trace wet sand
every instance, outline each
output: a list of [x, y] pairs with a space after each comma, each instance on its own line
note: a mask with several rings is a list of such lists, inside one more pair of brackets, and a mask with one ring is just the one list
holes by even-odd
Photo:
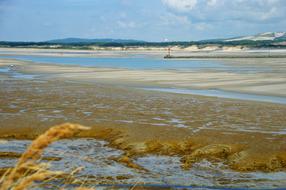
[[136, 70], [120, 69], [104, 68], [84, 67], [68, 65], [42, 64], [21, 61], [0, 59], [0, 66], [6, 66], [11, 64], [18, 65], [17, 70], [24, 73], [39, 75], [47, 79], [51, 78], [55, 79], [56, 78], [72, 81], [84, 82], [89, 83], [102, 81], [104, 83], [115, 83], [123, 85], [146, 86], [169, 87], [199, 89], [218, 89], [228, 91], [239, 92], [253, 94], [279, 96], [286, 97], [286, 66], [285, 68], [286, 59], [279, 58], [275, 59], [270, 59], [249, 59], [245, 60], [237, 59], [223, 60], [223, 63], [227, 65], [232, 65], [238, 68], [242, 66], [257, 67], [263, 70], [259, 72], [234, 72], [207, 70], [202, 70], [194, 71], [190, 70], [186, 71], [172, 70]]

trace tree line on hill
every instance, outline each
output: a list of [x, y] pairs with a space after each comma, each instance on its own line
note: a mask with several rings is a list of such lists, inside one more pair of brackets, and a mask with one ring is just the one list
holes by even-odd
[[166, 47], [179, 46], [183, 48], [189, 46], [196, 45], [200, 48], [211, 45], [215, 45], [223, 47], [224, 46], [243, 46], [253, 48], [286, 48], [286, 44], [279, 40], [259, 41], [246, 40], [236, 41], [219, 41], [215, 40], [213, 41], [193, 41], [187, 42], [182, 41], [164, 42], [146, 42], [142, 41], [134, 42], [90, 42], [65, 43], [47, 42], [18, 42], [0, 41], [0, 47], [4, 47], [19, 48], [23, 47], [26, 48], [48, 48], [71, 49], [91, 49], [91, 46], [103, 47], [119, 47], [123, 48], [134, 47]]

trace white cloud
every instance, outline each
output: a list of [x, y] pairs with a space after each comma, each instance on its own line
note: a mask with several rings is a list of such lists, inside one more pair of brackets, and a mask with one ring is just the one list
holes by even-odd
[[117, 20], [117, 25], [122, 28], [128, 29], [135, 28], [137, 26], [135, 22], [131, 21], [127, 21], [119, 20], [118, 22]]
[[212, 28], [211, 25], [210, 25], [206, 23], [198, 23], [193, 25], [196, 27], [194, 28], [200, 31], [204, 31]]
[[178, 15], [171, 13], [167, 13], [165, 14], [160, 16], [161, 23], [164, 25], [169, 26], [177, 26], [175, 25], [189, 26], [191, 23], [187, 16], [182, 15]]
[[216, 0], [208, 0], [207, 3], [208, 6], [214, 6], [219, 2]]
[[173, 9], [175, 9], [179, 11], [183, 11], [183, 12], [191, 10], [197, 5], [197, 0], [162, 0], [163, 3]]
[[284, 19], [286, 15], [286, 0], [162, 0], [163, 4], [172, 10], [176, 13], [184, 14], [189, 16], [191, 20], [197, 20], [205, 22], [208, 21], [213, 21], [236, 20], [250, 22], [266, 22], [275, 19]]

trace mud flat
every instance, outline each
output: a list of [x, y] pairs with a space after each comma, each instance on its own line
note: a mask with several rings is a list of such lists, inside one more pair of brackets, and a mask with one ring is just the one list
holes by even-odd
[[[206, 167], [206, 171], [211, 170], [213, 165], [222, 164], [223, 168], [216, 170], [212, 173], [201, 173], [211, 186], [248, 187], [285, 187], [286, 153], [286, 133], [285, 129], [286, 121], [286, 105], [276, 104], [189, 95], [158, 92], [151, 92], [130, 87], [135, 83], [143, 86], [153, 84], [162, 84], [163, 77], [171, 83], [171, 79], [180, 78], [180, 72], [164, 71], [133, 71], [118, 69], [95, 68], [32, 63], [2, 59], [0, 68], [6, 68], [13, 64], [13, 70], [23, 74], [36, 75], [32, 78], [15, 78], [10, 72], [0, 71], [0, 97], [5, 97], [0, 99], [0, 138], [3, 144], [3, 157], [9, 155], [4, 145], [11, 146], [15, 143], [23, 143], [34, 138], [51, 126], [66, 122], [79, 123], [93, 128], [89, 131], [82, 133], [77, 137], [80, 142], [74, 141], [74, 147], [80, 146], [84, 147], [97, 146], [97, 141], [104, 142], [104, 146], [111, 148], [115, 155], [111, 159], [113, 164], [119, 167], [125, 167], [136, 172], [124, 177], [129, 178], [120, 182], [127, 184], [139, 178], [141, 174], [146, 177], [144, 182], [148, 183], [148, 178], [161, 170], [154, 171], [151, 167], [165, 162], [170, 163], [176, 163], [172, 171], [163, 173], [167, 176], [176, 172], [184, 174], [195, 172], [194, 168], [210, 162], [211, 167]], [[283, 73], [278, 73], [283, 61], [272, 62], [276, 74], [244, 75], [262, 81], [280, 81], [283, 88]], [[247, 177], [233, 181], [231, 177], [223, 176], [228, 172], [238, 172], [235, 174], [248, 176], [254, 174], [274, 175], [271, 180], [265, 176], [260, 179], [260, 186], [256, 186], [258, 177], [253, 175], [249, 183], [244, 183]], [[182, 183], [187, 180], [175, 175], [172, 182], [163, 180], [159, 184], [175, 184], [180, 179]], [[206, 182], [191, 180], [187, 185], [200, 185]], [[197, 76], [197, 82], [202, 79], [196, 72], [184, 76]], [[58, 146], [64, 149], [69, 142], [64, 142]], [[278, 92], [272, 92], [276, 95], [285, 93], [283, 89]], [[92, 153], [84, 158], [94, 160]], [[18, 153], [22, 152], [24, 145], [19, 145], [20, 149]], [[100, 176], [108, 177], [107, 174], [100, 173]], [[216, 174], [216, 181], [211, 181]], [[18, 156], [11, 152], [10, 156]], [[52, 153], [46, 157], [54, 157]], [[92, 139], [88, 143], [85, 139]], [[254, 62], [246, 64], [259, 64]], [[161, 166], [166, 169], [166, 164]], [[214, 77], [224, 76], [221, 74]]]

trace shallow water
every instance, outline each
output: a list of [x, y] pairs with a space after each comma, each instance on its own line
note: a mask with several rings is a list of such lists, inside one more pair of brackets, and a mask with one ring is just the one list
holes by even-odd
[[151, 70], [149, 69], [162, 70], [170, 69], [179, 70], [215, 70], [232, 72], [247, 73], [252, 73], [269, 71], [269, 68], [265, 68], [250, 66], [245, 66], [225, 65], [221, 61], [209, 60], [168, 60], [160, 58], [142, 57], [126, 57], [122, 58], [106, 57], [104, 58], [100, 57], [63, 57], [41, 56], [23, 55], [1, 56], [0, 54], [0, 58], [8, 58], [20, 60], [25, 61], [29, 61], [41, 63], [48, 63], [61, 64], [76, 65], [88, 67], [114, 68], [124, 69], [128, 69]]
[[33, 79], [37, 76], [36, 75], [26, 74], [18, 72], [17, 71], [12, 69], [8, 67], [3, 67], [1, 68], [0, 69], [0, 74], [2, 73], [10, 75], [12, 78], [21, 79]]
[[7, 73], [11, 70], [9, 68], [5, 67], [4, 68], [0, 68], [0, 73]]
[[146, 90], [157, 91], [166, 92], [182, 94], [189, 94], [206, 96], [224, 98], [236, 99], [245, 100], [257, 101], [274, 103], [285, 104], [286, 104], [286, 97], [271, 96], [259, 95], [243, 93], [226, 91], [222, 90], [214, 89], [207, 90], [191, 89], [187, 89], [169, 88], [142, 88]]
[[[134, 162], [148, 170], [148, 172], [133, 169], [115, 161], [110, 158], [118, 157], [124, 153], [122, 151], [107, 147], [107, 142], [90, 139], [75, 139], [71, 140], [64, 140], [54, 143], [44, 152], [44, 156], [59, 157], [63, 160], [50, 162], [52, 170], [63, 171], [69, 173], [79, 166], [84, 168], [77, 174], [77, 178], [82, 180], [89, 176], [89, 178], [94, 180], [98, 177], [108, 177], [112, 179], [112, 184], [129, 184], [142, 183], [154, 185], [190, 186], [201, 187], [207, 187], [204, 189], [209, 189], [221, 187], [258, 188], [274, 188], [286, 186], [286, 172], [275, 172], [271, 173], [253, 172], [246, 173], [236, 172], [229, 169], [222, 163], [211, 163], [205, 159], [197, 163], [189, 170], [183, 170], [180, 166], [180, 158], [175, 156], [154, 156], [152, 155], [135, 158]], [[22, 153], [31, 141], [25, 140], [10, 140], [0, 144], [0, 148], [1, 152], [11, 152]], [[16, 163], [16, 159], [4, 159], [0, 158], [0, 167], [12, 166]], [[123, 178], [119, 180], [118, 177], [125, 177]]]

